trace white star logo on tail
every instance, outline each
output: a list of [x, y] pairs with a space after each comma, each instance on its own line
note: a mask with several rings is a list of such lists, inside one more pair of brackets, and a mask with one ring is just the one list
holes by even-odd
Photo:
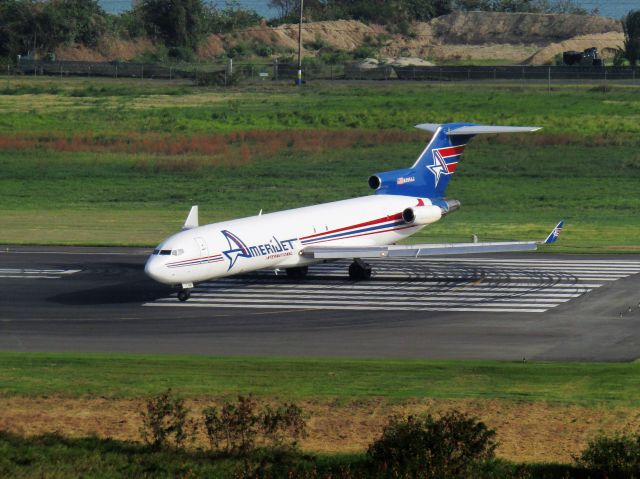
[[426, 167], [433, 173], [435, 180], [435, 186], [437, 186], [441, 175], [449, 175], [451, 174], [448, 169], [447, 164], [442, 156], [438, 150], [433, 150], [433, 164]]

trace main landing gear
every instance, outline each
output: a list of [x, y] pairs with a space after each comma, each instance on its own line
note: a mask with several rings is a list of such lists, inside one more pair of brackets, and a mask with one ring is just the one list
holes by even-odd
[[349, 276], [352, 280], [356, 281], [367, 280], [371, 278], [372, 270], [371, 266], [363, 261], [359, 258], [355, 258], [353, 263], [349, 267]]
[[289, 278], [296, 279], [302, 279], [306, 277], [308, 272], [308, 267], [306, 266], [302, 266], [298, 267], [287, 268], [286, 273]]

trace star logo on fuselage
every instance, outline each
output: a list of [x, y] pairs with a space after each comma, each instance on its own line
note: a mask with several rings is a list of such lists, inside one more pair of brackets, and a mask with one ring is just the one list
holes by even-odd
[[232, 233], [226, 230], [222, 230], [221, 232], [226, 239], [230, 248], [222, 253], [229, 259], [229, 264], [228, 271], [232, 268], [239, 257], [252, 258], [249, 250], [242, 240], [241, 240], [236, 236]]
[[450, 175], [446, 161], [444, 159], [438, 149], [432, 151], [433, 157], [433, 164], [426, 167], [433, 173], [435, 180], [435, 186], [437, 186], [439, 182], [441, 175]]

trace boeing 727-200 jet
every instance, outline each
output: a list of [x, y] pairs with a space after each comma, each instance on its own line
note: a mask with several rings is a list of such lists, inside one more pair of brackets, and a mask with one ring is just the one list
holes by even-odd
[[415, 127], [433, 133], [432, 139], [412, 166], [408, 168], [374, 174], [369, 179], [369, 186], [375, 191], [373, 195], [199, 226], [197, 206], [193, 206], [181, 231], [164, 240], [154, 251], [146, 263], [145, 272], [154, 280], [179, 287], [178, 297], [182, 302], [188, 299], [194, 283], [268, 268], [285, 270], [293, 278], [305, 277], [309, 265], [330, 260], [354, 259], [347, 272], [354, 281], [371, 278], [371, 267], [363, 260], [374, 259], [479, 253], [525, 251], [535, 250], [538, 244], [555, 242], [563, 225], [562, 220], [544, 241], [490, 242], [399, 245], [395, 244], [459, 208], [461, 202], [445, 197], [445, 190], [456, 170], [466, 145], [477, 134], [534, 132], [538, 127], [485, 126], [469, 123], [449, 123], [444, 124], [420, 124]]

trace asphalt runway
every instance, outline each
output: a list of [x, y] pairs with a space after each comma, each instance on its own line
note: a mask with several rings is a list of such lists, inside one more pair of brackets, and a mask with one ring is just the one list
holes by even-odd
[[120, 248], [0, 247], [0, 350], [159, 353], [181, 354], [385, 358], [475, 358], [521, 360], [632, 360], [640, 357], [640, 257], [629, 255], [573, 255], [511, 254], [373, 262], [374, 275], [370, 281], [354, 283], [346, 277], [347, 261], [313, 266], [307, 279], [293, 280], [271, 271], [213, 281], [196, 286], [188, 303], [180, 303], [172, 289], [152, 282], [142, 271], [149, 250]]

